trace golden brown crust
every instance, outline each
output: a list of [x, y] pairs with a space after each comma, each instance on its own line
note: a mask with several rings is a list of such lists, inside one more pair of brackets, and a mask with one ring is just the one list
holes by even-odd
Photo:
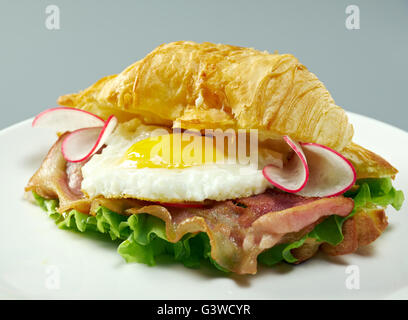
[[373, 152], [366, 149], [352, 142], [344, 149], [341, 152], [346, 158], [350, 160], [356, 170], [357, 176], [358, 179], [367, 178], [373, 178], [390, 177], [394, 178], [398, 171], [389, 163], [384, 159], [378, 155]]
[[371, 243], [377, 239], [382, 233], [388, 225], [387, 217], [385, 213], [384, 209], [375, 209], [371, 210], [363, 210], [356, 214], [354, 218], [355, 223], [358, 237], [358, 245], [359, 247], [367, 245]]
[[292, 255], [298, 260], [294, 264], [298, 264], [307, 260], [313, 257], [318, 251], [321, 244], [316, 240], [312, 238], [307, 238], [302, 246], [298, 248], [291, 250]]
[[353, 130], [343, 109], [335, 105], [333, 99], [322, 83], [290, 54], [271, 54], [248, 48], [208, 43], [199, 44], [192, 42], [181, 41], [162, 45], [140, 60], [128, 67], [121, 74], [104, 77], [88, 88], [78, 93], [61, 96], [57, 101], [62, 105], [84, 109], [106, 118], [114, 113], [122, 122], [138, 116], [146, 123], [187, 128], [209, 129], [214, 128], [258, 128], [263, 137], [275, 137], [287, 134], [299, 141], [320, 143], [342, 152], [352, 163], [356, 169], [358, 178], [394, 177], [398, 171], [381, 157], [351, 142]]
[[313, 257], [318, 252], [319, 248], [327, 255], [334, 256], [349, 254], [355, 252], [360, 247], [368, 245], [377, 239], [382, 233], [388, 225], [387, 217], [385, 213], [384, 209], [360, 209], [355, 215], [344, 222], [342, 230], [343, 231], [344, 239], [341, 243], [335, 246], [325, 243], [321, 243], [309, 237], [302, 246], [291, 251], [292, 255], [298, 260], [296, 264], [303, 262]]
[[337, 106], [324, 85], [291, 54], [271, 54], [247, 48], [218, 44], [180, 41], [161, 45], [143, 59], [130, 66], [118, 75], [106, 77], [80, 93], [62, 96], [57, 101], [62, 105], [85, 109], [105, 117], [113, 112], [125, 121], [135, 116], [143, 118], [145, 122], [163, 125], [173, 125], [189, 128], [207, 129], [216, 128], [234, 128], [259, 129], [273, 136], [286, 134], [299, 141], [320, 143], [340, 151], [351, 141], [353, 129], [343, 109]]

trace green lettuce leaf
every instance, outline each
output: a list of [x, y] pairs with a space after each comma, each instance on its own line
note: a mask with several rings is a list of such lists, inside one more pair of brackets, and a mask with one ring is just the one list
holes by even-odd
[[391, 205], [399, 211], [404, 201], [404, 195], [402, 191], [396, 189], [392, 186], [392, 182], [390, 178], [382, 178], [378, 179], [361, 179], [356, 182], [357, 188], [348, 192], [344, 195], [354, 199], [354, 207], [351, 213], [344, 218], [339, 216], [333, 215], [327, 218], [315, 227], [311, 232], [301, 239], [295, 242], [277, 245], [265, 251], [258, 256], [258, 261], [266, 265], [271, 266], [279, 262], [284, 261], [289, 263], [293, 263], [297, 261], [290, 251], [303, 245], [307, 238], [312, 238], [320, 242], [326, 242], [332, 245], [336, 245], [342, 242], [344, 238], [342, 231], [342, 227], [344, 222], [355, 214], [359, 209], [375, 205], [377, 206], [384, 207]]
[[288, 247], [288, 244], [284, 243], [285, 244], [279, 244], [261, 253], [258, 257], [258, 261], [263, 264], [267, 266], [272, 266], [284, 260], [283, 255], [283, 250]]
[[[229, 272], [213, 260], [210, 253], [211, 247], [207, 233], [187, 234], [175, 244], [167, 241], [164, 221], [151, 215], [143, 214], [126, 216], [118, 214], [104, 207], [98, 209], [94, 217], [74, 210], [66, 212], [62, 215], [57, 212], [58, 201], [45, 199], [33, 192], [35, 199], [40, 207], [48, 213], [50, 217], [54, 219], [58, 227], [62, 229], [73, 230], [81, 232], [96, 232], [109, 235], [111, 239], [119, 241], [118, 252], [127, 262], [135, 262], [144, 263], [151, 266], [155, 265], [159, 257], [166, 256], [175, 261], [183, 263], [186, 267], [199, 268], [203, 260], [207, 260], [216, 268], [224, 272]], [[347, 217], [331, 216], [319, 224], [309, 233], [301, 239], [291, 243], [279, 244], [261, 253], [257, 258], [260, 263], [270, 266], [282, 261], [293, 263], [298, 260], [292, 255], [291, 250], [298, 248], [309, 238], [313, 238], [320, 242], [326, 242], [335, 246], [343, 241], [342, 226], [345, 220], [353, 216], [358, 209], [375, 205], [384, 207], [391, 204], [397, 211], [401, 208], [404, 198], [402, 191], [396, 191], [389, 178], [382, 179], [367, 179], [356, 181], [357, 187], [344, 195], [354, 199], [354, 209]]]
[[367, 207], [371, 205], [376, 205], [384, 208], [389, 205], [392, 205], [396, 210], [400, 210], [404, 201], [404, 195], [401, 190], [397, 190], [392, 186], [392, 182], [390, 178], [382, 178], [380, 179], [361, 179], [356, 182], [358, 189], [354, 191], [348, 192], [345, 195], [353, 198], [355, 203], [355, 207]]
[[92, 216], [73, 210], [67, 212], [62, 215], [57, 212], [58, 201], [45, 199], [35, 193], [33, 193], [35, 199], [40, 207], [47, 212], [50, 217], [54, 219], [58, 227], [62, 229], [71, 230], [82, 232], [96, 232], [109, 235], [112, 240], [119, 240], [118, 253], [128, 262], [137, 262], [146, 264], [151, 266], [155, 265], [158, 258], [162, 256], [166, 256], [175, 261], [183, 263], [186, 267], [195, 268], [200, 267], [203, 260], [207, 260], [217, 269], [224, 272], [230, 272], [216, 263], [211, 256], [211, 247], [207, 233], [186, 234], [182, 239], [175, 243], [167, 241], [164, 221], [151, 215], [145, 214], [126, 216], [118, 214], [104, 207], [100, 207], [97, 211], [96, 215]]

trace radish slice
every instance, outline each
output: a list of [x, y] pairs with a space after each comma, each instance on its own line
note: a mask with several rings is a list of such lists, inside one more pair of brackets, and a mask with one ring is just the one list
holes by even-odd
[[103, 127], [83, 128], [77, 130], [69, 134], [64, 140], [61, 147], [62, 153], [65, 159], [70, 162], [81, 162], [85, 160], [91, 156], [99, 150], [105, 143], [110, 134], [112, 133], [115, 128], [117, 123], [117, 118], [114, 116], [110, 116]]
[[96, 127], [103, 127], [105, 123], [103, 119], [93, 114], [83, 110], [65, 107], [58, 107], [46, 110], [35, 117], [32, 123], [32, 127], [43, 127], [50, 128], [54, 129], [59, 132], [74, 131], [81, 128]]
[[322, 145], [314, 143], [301, 143], [309, 168], [309, 178], [306, 185], [298, 194], [302, 196], [315, 197], [330, 197], [342, 194], [353, 186], [356, 180], [356, 172], [352, 164], [342, 155], [334, 150]]
[[278, 188], [290, 193], [294, 193], [298, 192], [304, 188], [308, 180], [309, 174], [308, 163], [300, 145], [287, 136], [282, 137], [294, 151], [293, 156], [283, 168], [280, 168], [271, 164], [264, 167], [263, 172], [264, 177], [272, 184]]

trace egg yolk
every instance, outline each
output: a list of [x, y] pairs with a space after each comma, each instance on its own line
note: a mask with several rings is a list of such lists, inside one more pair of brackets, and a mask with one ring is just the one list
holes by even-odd
[[178, 169], [223, 161], [225, 153], [217, 148], [215, 141], [212, 137], [204, 136], [193, 133], [189, 134], [183, 133], [172, 133], [165, 135], [151, 137], [137, 142], [128, 149], [122, 159], [122, 163], [135, 168], [155, 168]]

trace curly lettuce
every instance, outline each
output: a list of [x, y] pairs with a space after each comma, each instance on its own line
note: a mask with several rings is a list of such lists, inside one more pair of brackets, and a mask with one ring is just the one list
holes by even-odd
[[47, 200], [38, 195], [33, 193], [35, 200], [40, 207], [47, 212], [50, 217], [54, 219], [58, 227], [62, 229], [71, 230], [82, 232], [96, 232], [109, 235], [112, 240], [119, 240], [118, 253], [128, 262], [137, 262], [146, 264], [152, 266], [156, 264], [158, 256], [168, 256], [173, 260], [183, 263], [186, 267], [195, 268], [199, 268], [203, 260], [209, 260], [214, 267], [225, 272], [229, 271], [220, 266], [212, 259], [210, 254], [211, 248], [209, 239], [206, 233], [188, 234], [175, 243], [167, 241], [164, 221], [151, 215], [145, 214], [132, 215], [128, 216], [118, 214], [104, 207], [100, 207], [97, 211], [96, 215], [92, 216], [73, 210], [61, 214], [57, 212], [58, 200]]
[[325, 242], [332, 245], [336, 245], [342, 242], [344, 238], [342, 231], [343, 222], [352, 217], [358, 210], [372, 206], [386, 207], [391, 204], [396, 210], [400, 210], [404, 201], [404, 195], [401, 190], [397, 190], [392, 186], [392, 182], [390, 178], [380, 178], [376, 179], [361, 179], [356, 182], [356, 186], [352, 189], [343, 195], [354, 199], [354, 207], [352, 211], [348, 216], [344, 217], [333, 215], [329, 217], [319, 224], [309, 233], [299, 240], [291, 243], [277, 245], [265, 251], [258, 256], [258, 261], [269, 266], [273, 265], [279, 262], [284, 261], [290, 263], [298, 261], [291, 253], [292, 249], [298, 248], [303, 245], [307, 238], [312, 238], [319, 242]]
[[[61, 214], [57, 212], [58, 200], [46, 200], [33, 192], [38, 205], [52, 217], [60, 229], [75, 230], [81, 232], [96, 232], [109, 235], [111, 239], [119, 242], [118, 253], [128, 262], [138, 262], [152, 266], [156, 264], [159, 256], [166, 256], [191, 268], [198, 268], [204, 260], [209, 260], [214, 267], [225, 272], [229, 271], [218, 265], [211, 257], [211, 248], [208, 236], [203, 232], [196, 234], [187, 234], [176, 243], [169, 242], [166, 237], [165, 223], [160, 219], [151, 215], [145, 214], [132, 215], [128, 216], [118, 214], [104, 207], [98, 208], [95, 217], [73, 210]], [[384, 207], [390, 204], [399, 211], [404, 200], [403, 192], [394, 189], [390, 179], [366, 179], [357, 181], [357, 187], [352, 191], [347, 192], [345, 196], [353, 198], [355, 206], [353, 210], [347, 217], [331, 216], [319, 224], [309, 233], [300, 240], [290, 243], [276, 245], [260, 254], [257, 260], [261, 263], [270, 266], [282, 261], [293, 263], [298, 260], [291, 254], [291, 250], [302, 246], [308, 237], [318, 241], [336, 245], [343, 241], [342, 226], [345, 220], [353, 216], [357, 210], [369, 206], [376, 205]]]

